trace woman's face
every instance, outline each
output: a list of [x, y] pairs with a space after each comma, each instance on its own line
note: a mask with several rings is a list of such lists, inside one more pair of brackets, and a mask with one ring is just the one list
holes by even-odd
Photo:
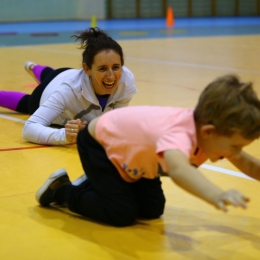
[[84, 62], [83, 67], [85, 72], [90, 78], [93, 87], [96, 94], [101, 95], [109, 94], [113, 93], [116, 89], [122, 73], [122, 66], [120, 56], [119, 54], [112, 50], [104, 50], [97, 54], [94, 58], [91, 70]]

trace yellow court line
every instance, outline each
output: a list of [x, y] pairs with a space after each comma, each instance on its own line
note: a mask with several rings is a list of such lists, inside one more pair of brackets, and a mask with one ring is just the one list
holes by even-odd
[[167, 29], [165, 30], [160, 30], [161, 33], [168, 34], [174, 34], [178, 33], [183, 34], [187, 33], [187, 30], [180, 30], [176, 29], [178, 30], [174, 29]]
[[146, 31], [127, 31], [123, 32], [118, 33], [123, 36], [143, 36], [148, 35], [148, 32]]

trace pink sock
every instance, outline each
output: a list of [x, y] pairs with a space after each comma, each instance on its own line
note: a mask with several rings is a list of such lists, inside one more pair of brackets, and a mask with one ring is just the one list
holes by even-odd
[[16, 111], [17, 106], [20, 100], [26, 95], [28, 94], [19, 92], [12, 91], [0, 91], [0, 106], [3, 107], [8, 108], [8, 109]]
[[49, 66], [35, 65], [32, 70], [35, 76], [38, 80], [40, 83], [41, 81], [41, 74], [43, 70], [47, 67]]

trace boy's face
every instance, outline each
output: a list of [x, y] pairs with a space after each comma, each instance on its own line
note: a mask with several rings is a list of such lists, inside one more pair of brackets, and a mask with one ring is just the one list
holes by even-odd
[[216, 134], [215, 130], [213, 125], [213, 129], [206, 131], [206, 133], [202, 133], [201, 146], [201, 147], [204, 151], [210, 160], [210, 161], [214, 162], [218, 160], [223, 158], [223, 157], [232, 159], [233, 158], [239, 158], [242, 148], [254, 141], [243, 138], [239, 133], [235, 133], [231, 136], [229, 137], [222, 135]]

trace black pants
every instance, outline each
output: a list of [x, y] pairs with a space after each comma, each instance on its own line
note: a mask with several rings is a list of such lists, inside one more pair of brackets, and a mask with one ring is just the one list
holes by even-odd
[[44, 69], [41, 75], [41, 82], [34, 90], [30, 96], [29, 100], [28, 105], [29, 114], [31, 115], [39, 108], [40, 102], [41, 97], [43, 92], [47, 86], [57, 75], [66, 70], [71, 69], [69, 68], [62, 68], [54, 70], [47, 67], [47, 68]]
[[66, 70], [71, 69], [69, 68], [62, 68], [55, 70], [49, 67], [47, 67], [42, 71], [41, 76], [41, 82], [34, 90], [31, 95], [26, 95], [21, 99], [17, 105], [16, 110], [18, 112], [32, 115], [39, 107], [40, 103], [40, 100], [43, 92], [47, 86], [57, 75]]
[[102, 146], [91, 137], [87, 128], [79, 132], [77, 140], [78, 145], [78, 150], [83, 168], [88, 177], [87, 181], [70, 189], [67, 199], [68, 206], [71, 211], [75, 212], [91, 219], [115, 226], [125, 226], [132, 225], [137, 218], [153, 219], [159, 217], [163, 214], [165, 203], [165, 198], [161, 186], [161, 182], [159, 178], [152, 179], [147, 179], [143, 178], [133, 183], [129, 183], [123, 180], [115, 167], [108, 158]]

